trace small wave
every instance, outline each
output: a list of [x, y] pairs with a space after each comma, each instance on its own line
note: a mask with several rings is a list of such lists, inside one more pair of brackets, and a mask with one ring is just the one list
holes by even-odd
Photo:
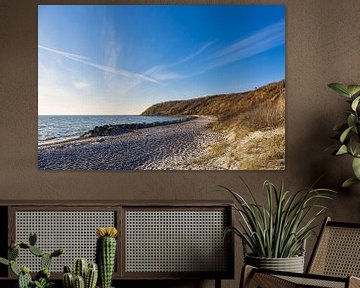
[[81, 139], [81, 136], [69, 136], [71, 137], [55, 138], [49, 139], [41, 141], [38, 142], [38, 146], [45, 146], [55, 144], [65, 143], [71, 141]]

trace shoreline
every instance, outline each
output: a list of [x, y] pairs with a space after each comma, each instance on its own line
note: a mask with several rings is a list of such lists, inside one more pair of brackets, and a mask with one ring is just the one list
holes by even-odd
[[170, 120], [161, 122], [145, 123], [120, 124], [114, 124], [116, 125], [109, 124], [98, 126], [96, 126], [92, 129], [85, 132], [80, 135], [66, 136], [61, 138], [45, 140], [41, 142], [38, 142], [38, 147], [47, 146], [51, 146], [76, 141], [85, 140], [92, 137], [111, 136], [116, 136], [131, 132], [135, 130], [154, 127], [176, 124], [186, 122], [202, 116], [196, 115], [191, 115], [189, 116], [180, 116], [184, 119]]
[[122, 129], [115, 129], [117, 132], [111, 135], [83, 137], [75, 138], [64, 141], [42, 145], [38, 145], [38, 167], [42, 170], [194, 170], [216, 170], [219, 168], [213, 167], [204, 167], [195, 162], [206, 154], [206, 149], [211, 145], [221, 140], [223, 136], [221, 133], [212, 131], [207, 127], [218, 118], [211, 116], [202, 116], [194, 115], [184, 121], [149, 127], [142, 127], [123, 133]]

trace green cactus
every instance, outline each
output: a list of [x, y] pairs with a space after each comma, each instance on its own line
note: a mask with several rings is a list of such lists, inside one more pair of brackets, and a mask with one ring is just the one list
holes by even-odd
[[98, 267], [96, 263], [89, 263], [87, 273], [86, 271], [85, 284], [85, 288], [95, 288], [96, 286], [97, 281], [98, 277]]
[[13, 260], [15, 261], [19, 254], [19, 247], [17, 244], [16, 246], [8, 251], [8, 254], [9, 260]]
[[20, 268], [19, 268], [14, 260], [11, 260], [9, 263], [11, 269], [13, 273], [17, 276], [19, 276], [20, 272], [21, 272]]
[[37, 241], [37, 237], [36, 233], [32, 232], [31, 232], [29, 236], [29, 243], [31, 246], [35, 246]]
[[55, 251], [51, 253], [51, 257], [57, 257], [64, 253], [64, 250], [62, 249], [59, 249], [55, 250]]
[[75, 276], [80, 276], [84, 279], [85, 279], [86, 273], [88, 266], [88, 262], [86, 258], [78, 258], [75, 262], [74, 268], [74, 272]]
[[77, 288], [85, 288], [85, 285], [84, 280], [82, 276], [77, 275], [77, 276], [74, 277], [74, 286], [72, 287]]
[[[17, 243], [15, 241], [11, 241], [8, 253], [8, 259], [0, 257], [0, 263], [9, 266], [12, 271], [18, 278], [18, 284], [19, 288], [27, 288], [31, 287], [40, 288], [47, 288], [52, 286], [53, 282], [50, 281], [50, 273], [49, 268], [51, 264], [52, 258], [59, 256], [64, 253], [63, 249], [59, 249], [50, 254], [45, 253], [35, 246], [37, 237], [35, 233], [31, 233], [29, 237], [29, 244], [23, 242]], [[29, 267], [25, 266], [19, 267], [16, 262], [20, 249], [28, 250], [29, 252], [38, 257], [41, 257], [41, 264], [40, 262], [41, 270], [35, 275], [35, 281], [32, 280]]]
[[42, 279], [49, 280], [50, 278], [51, 273], [50, 272], [47, 268], [45, 268], [41, 270], [35, 275], [35, 280], [38, 281], [40, 281]]
[[40, 262], [41, 269], [45, 269], [45, 268], [49, 269], [52, 261], [52, 258], [50, 254], [44, 253], [42, 257], [41, 258], [41, 264]]
[[23, 249], [29, 249], [30, 246], [28, 244], [21, 242], [23, 243], [19, 243], [19, 247]]
[[65, 273], [64, 273], [62, 278], [63, 282], [63, 287], [66, 288], [73, 288], [74, 286], [74, 277], [72, 273], [68, 272], [67, 272]]
[[32, 280], [31, 276], [29, 272], [30, 271], [28, 267], [24, 266], [24, 268], [23, 266], [19, 275], [18, 282], [18, 284], [19, 288], [28, 288], [32, 282]]
[[30, 252], [34, 255], [38, 257], [42, 257], [44, 253], [44, 252], [41, 251], [38, 247], [34, 246], [29, 246], [29, 248], [28, 248]]
[[75, 288], [75, 279], [77, 279], [77, 285], [81, 287], [81, 280], [79, 280], [81, 277], [84, 287], [85, 288], [95, 288], [97, 283], [98, 275], [98, 269], [96, 264], [91, 262], [88, 264], [87, 258], [78, 258], [74, 263], [74, 271], [72, 274], [69, 266], [64, 266], [63, 280], [63, 284], [64, 288]]
[[10, 263], [8, 259], [1, 257], [0, 258], [0, 263], [5, 265], [9, 266]]
[[99, 236], [97, 240], [96, 255], [97, 264], [99, 269], [99, 283], [101, 288], [111, 288], [112, 276], [114, 269], [116, 254], [116, 239], [117, 231], [113, 226], [108, 228], [99, 228], [97, 232]]

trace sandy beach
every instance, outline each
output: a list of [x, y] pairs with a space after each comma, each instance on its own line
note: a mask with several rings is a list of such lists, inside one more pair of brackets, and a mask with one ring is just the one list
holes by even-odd
[[222, 140], [223, 134], [214, 132], [206, 127], [216, 119], [215, 117], [205, 116], [199, 116], [189, 121], [168, 125], [139, 129], [119, 135], [111, 136], [101, 136], [76, 139], [60, 143], [38, 146], [38, 165], [40, 170], [190, 170], [205, 169], [209, 170], [220, 169], [215, 167], [206, 167], [196, 162], [207, 154], [206, 148]]

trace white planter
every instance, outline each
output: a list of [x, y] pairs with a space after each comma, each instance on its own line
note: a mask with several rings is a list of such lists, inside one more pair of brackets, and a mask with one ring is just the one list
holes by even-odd
[[304, 271], [304, 256], [298, 256], [286, 258], [269, 258], [255, 257], [250, 255], [246, 255], [245, 259], [245, 263], [252, 266], [259, 268], [272, 270], [277, 271], [295, 272], [299, 273], [303, 273]]

